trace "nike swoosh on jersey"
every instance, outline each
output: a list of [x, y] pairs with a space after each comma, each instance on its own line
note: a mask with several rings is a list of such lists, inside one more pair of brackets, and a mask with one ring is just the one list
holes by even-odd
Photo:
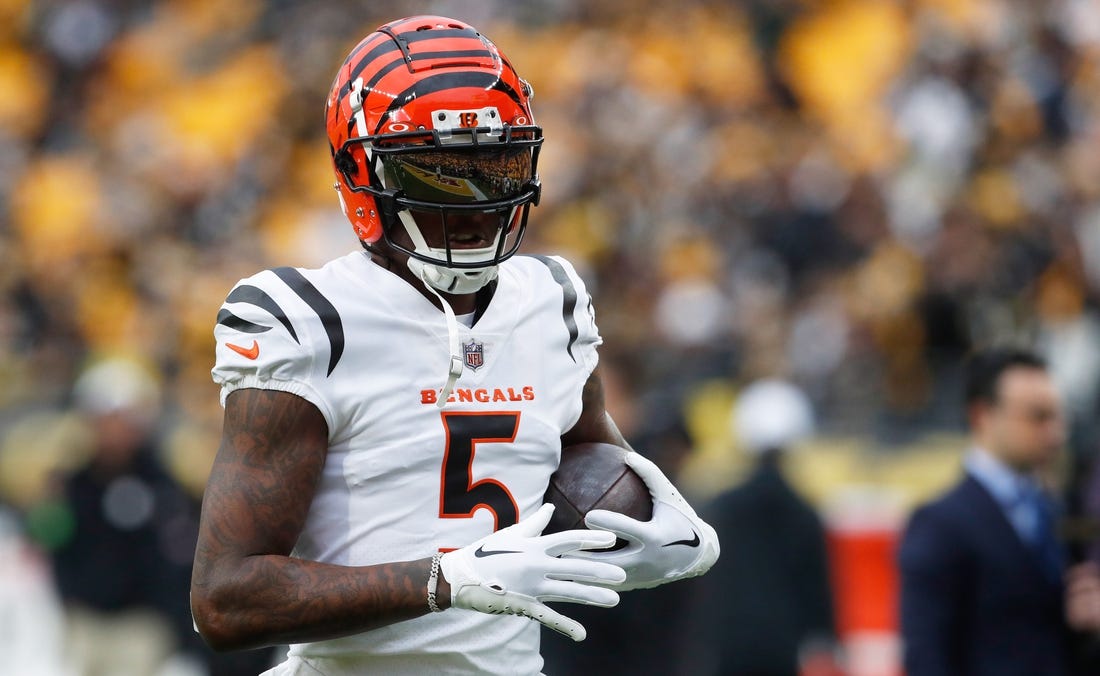
[[675, 541], [662, 545], [665, 547], [677, 545], [681, 545], [691, 547], [695, 547], [699, 546], [701, 542], [699, 534], [693, 530], [693, 538], [689, 539]]
[[484, 550], [482, 545], [474, 552], [474, 556], [479, 558], [484, 557], [501, 554], [521, 553], [522, 552], [511, 550]]
[[248, 359], [253, 360], [257, 359], [259, 355], [259, 348], [258, 341], [254, 340], [252, 346], [248, 348], [245, 348], [235, 344], [230, 343], [226, 343], [226, 347], [243, 356]]

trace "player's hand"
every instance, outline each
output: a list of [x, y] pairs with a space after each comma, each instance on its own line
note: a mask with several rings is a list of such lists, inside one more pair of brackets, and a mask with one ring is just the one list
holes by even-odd
[[637, 452], [630, 452], [624, 460], [647, 485], [653, 497], [653, 517], [648, 521], [640, 521], [619, 513], [605, 510], [591, 510], [584, 520], [589, 528], [611, 532], [628, 543], [618, 550], [596, 552], [580, 551], [569, 556], [610, 563], [623, 567], [627, 574], [626, 582], [611, 587], [619, 591], [653, 587], [669, 582], [706, 573], [717, 559], [721, 550], [715, 530], [700, 518], [675, 487], [655, 464]]
[[544, 504], [538, 511], [518, 523], [495, 532], [471, 545], [445, 554], [440, 559], [440, 570], [450, 586], [452, 606], [496, 614], [502, 613], [527, 616], [578, 641], [585, 639], [586, 631], [581, 624], [546, 606], [545, 601], [559, 601], [609, 607], [618, 604], [618, 593], [607, 587], [622, 583], [627, 578], [623, 569], [614, 564], [577, 558], [556, 558], [561, 555], [591, 548], [604, 548], [612, 545], [616, 539], [612, 533], [580, 529], [540, 536], [553, 514], [554, 505]]

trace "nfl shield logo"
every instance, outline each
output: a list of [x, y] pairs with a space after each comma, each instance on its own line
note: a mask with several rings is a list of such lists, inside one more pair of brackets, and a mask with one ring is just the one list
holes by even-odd
[[472, 339], [467, 343], [463, 344], [464, 354], [464, 361], [466, 366], [475, 371], [484, 365], [484, 349], [483, 344]]

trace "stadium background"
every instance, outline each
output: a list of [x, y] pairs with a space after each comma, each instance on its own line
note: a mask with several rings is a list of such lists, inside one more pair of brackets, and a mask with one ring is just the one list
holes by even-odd
[[630, 438], [651, 440], [686, 432], [691, 451], [679, 468], [686, 489], [702, 500], [736, 481], [747, 462], [731, 438], [728, 412], [740, 386], [757, 377], [780, 375], [801, 385], [814, 402], [819, 430], [792, 461], [792, 474], [833, 528], [840, 627], [863, 659], [889, 671], [894, 655], [892, 536], [910, 506], [953, 480], [963, 439], [958, 363], [969, 348], [1012, 339], [1036, 346], [1047, 356], [1075, 420], [1062, 478], [1072, 505], [1085, 501], [1089, 465], [1100, 444], [1100, 4], [1092, 0], [758, 0], [743, 2], [589, 0], [444, 2], [0, 0], [0, 501], [19, 530], [45, 552], [69, 537], [55, 477], [86, 459], [88, 434], [71, 389], [84, 368], [115, 356], [138, 362], [156, 380], [162, 459], [180, 485], [198, 497], [217, 445], [221, 412], [210, 376], [213, 316], [233, 281], [272, 264], [311, 266], [356, 246], [334, 196], [320, 110], [336, 67], [357, 39], [386, 19], [417, 13], [443, 13], [472, 22], [495, 40], [535, 88], [535, 112], [548, 138], [542, 157], [543, 204], [534, 211], [525, 250], [561, 253], [576, 261], [595, 297], [613, 413]]

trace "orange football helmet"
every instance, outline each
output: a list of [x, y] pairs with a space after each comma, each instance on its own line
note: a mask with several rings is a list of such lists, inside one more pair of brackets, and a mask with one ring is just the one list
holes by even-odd
[[[437, 16], [417, 16], [386, 23], [364, 38], [350, 53], [339, 70], [326, 102], [326, 123], [341, 206], [360, 240], [367, 246], [383, 238], [391, 246], [410, 255], [410, 266], [420, 278], [442, 290], [461, 294], [481, 287], [496, 275], [496, 265], [515, 253], [522, 239], [530, 207], [538, 203], [541, 190], [536, 167], [543, 132], [534, 122], [530, 105], [532, 90], [492, 42], [464, 22]], [[496, 214], [499, 220], [495, 238], [472, 248], [453, 247], [448, 236], [448, 214]], [[442, 221], [443, 240], [429, 245], [416, 219]], [[391, 235], [402, 226], [414, 246], [401, 246]]]

